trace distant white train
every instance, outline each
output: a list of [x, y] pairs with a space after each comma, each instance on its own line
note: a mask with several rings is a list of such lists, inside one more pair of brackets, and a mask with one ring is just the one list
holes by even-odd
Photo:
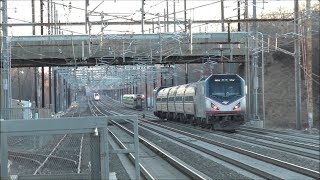
[[100, 95], [98, 93], [94, 93], [93, 98], [95, 99], [93, 100], [99, 101], [100, 99]]
[[158, 88], [154, 90], [155, 103], [154, 106], [154, 115], [162, 119], [187, 122], [204, 126], [211, 127], [216, 130], [234, 130], [244, 123], [244, 117], [246, 110], [245, 81], [237, 74], [214, 74], [203, 80], [193, 83], [178, 86], [163, 88]]

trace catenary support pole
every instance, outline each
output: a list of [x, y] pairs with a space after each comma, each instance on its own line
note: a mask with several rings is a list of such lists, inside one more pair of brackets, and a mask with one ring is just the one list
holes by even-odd
[[294, 50], [295, 68], [295, 85], [296, 105], [296, 129], [301, 130], [301, 79], [300, 64], [301, 66], [300, 57], [300, 53], [299, 26], [299, 2], [298, 0], [294, 0], [294, 32], [295, 36], [294, 45], [295, 52]]

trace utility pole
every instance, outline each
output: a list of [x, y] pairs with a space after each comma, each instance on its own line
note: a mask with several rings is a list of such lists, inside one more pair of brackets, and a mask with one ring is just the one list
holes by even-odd
[[299, 2], [298, 0], [294, 0], [294, 33], [296, 37], [295, 36], [294, 42], [294, 46], [295, 52], [294, 50], [295, 68], [295, 86], [296, 104], [296, 129], [301, 130], [301, 79], [300, 64], [301, 66], [300, 58], [300, 54], [299, 27]]
[[306, 29], [306, 37], [307, 41], [306, 42], [307, 44], [306, 49], [307, 47], [306, 58], [306, 76], [305, 76], [307, 84], [307, 101], [308, 121], [308, 127], [310, 130], [313, 126], [313, 84], [312, 77], [313, 79], [312, 70], [312, 32], [311, 19], [310, 0], [306, 0], [306, 24], [307, 22]]

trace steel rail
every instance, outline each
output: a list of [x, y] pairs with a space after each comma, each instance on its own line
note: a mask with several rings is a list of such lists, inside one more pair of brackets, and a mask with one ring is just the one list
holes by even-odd
[[[175, 167], [176, 167], [185, 174], [189, 176], [190, 178], [195, 179], [201, 179], [203, 180], [210, 179], [209, 177], [205, 177], [201, 175], [193, 169], [181, 163], [174, 158], [170, 155], [165, 152], [155, 145], [144, 138], [139, 136], [139, 142], [140, 142], [149, 148], [154, 152], [162, 157], [166, 157], [162, 159], [164, 159], [174, 166]], [[114, 121], [111, 122], [114, 124], [125, 131], [132, 136], [134, 135], [132, 131], [129, 130], [123, 126], [118, 123]], [[106, 104], [103, 104], [102, 102], [102, 104], [106, 106]]]
[[250, 131], [260, 133], [270, 133], [281, 134], [285, 136], [292, 136], [301, 138], [306, 139], [310, 139], [315, 140], [319, 142], [320, 138], [320, 136], [319, 135], [305, 134], [293, 132], [287, 132], [276, 130], [270, 129], [266, 129], [250, 127], [249, 127], [244, 126], [240, 127], [240, 130]]
[[[247, 150], [241, 149], [243, 148], [236, 147], [216, 141], [209, 139], [196, 135], [186, 132], [169, 127], [156, 123], [144, 120], [141, 120], [141, 121], [161, 127], [190, 137], [195, 138], [202, 141], [218, 146], [219, 146], [226, 149], [243, 154], [256, 159], [279, 166], [286, 169], [303, 174], [310, 177], [318, 179], [320, 176], [320, 172], [312, 170], [299, 166], [289, 163], [273, 158], [263, 155]], [[182, 140], [172, 136], [170, 137], [179, 140], [177, 141], [182, 141]], [[266, 176], [262, 176], [268, 178], [269, 176], [273, 176], [273, 175], [270, 174]], [[153, 128], [151, 128], [155, 131], [161, 133], [163, 133], [159, 131]], [[140, 123], [140, 126], [145, 126], [145, 125]], [[274, 176], [275, 179], [276, 177]]]
[[[139, 163], [140, 169], [142, 172], [142, 173], [146, 179], [151, 180], [155, 180], [155, 179], [147, 170], [141, 163]], [[119, 146], [123, 149], [127, 149], [127, 148], [120, 140], [115, 134], [108, 129], [108, 133], [109, 132], [111, 136]], [[134, 163], [135, 159], [134, 155], [131, 153], [129, 153], [129, 159], [132, 160], [130, 161]]]
[[247, 136], [254, 136], [258, 138], [265, 139], [263, 140], [268, 140], [272, 139], [272, 141], [289, 145], [291, 145], [299, 147], [316, 151], [319, 151], [319, 146], [314, 144], [306, 143], [302, 143], [288, 140], [284, 139], [280, 139], [272, 137], [269, 137], [261, 135], [254, 133], [242, 131], [238, 131], [238, 133]]
[[[204, 177], [196, 172], [196, 171], [182, 164], [174, 158], [165, 152], [163, 151], [158, 147], [144, 138], [139, 136], [139, 141], [146, 146], [150, 148], [150, 149], [158, 154], [165, 159], [171, 164], [173, 165], [186, 174], [193, 179], [200, 179], [204, 180], [209, 178], [208, 177]], [[118, 127], [122, 129], [128, 133], [132, 136], [133, 136], [133, 132], [129, 130], [123, 126], [118, 123], [115, 122], [115, 123]]]
[[[222, 132], [215, 131], [211, 131], [206, 129], [198, 129], [192, 128], [180, 123], [176, 123], [172, 121], [168, 121], [167, 123], [169, 123], [184, 127], [193, 129], [194, 130], [204, 131], [207, 132], [215, 134], [213, 135], [218, 135], [223, 137], [227, 137], [232, 139], [236, 139], [240, 141], [248, 142], [253, 144], [260, 145], [266, 147], [272, 148], [278, 150], [280, 150], [286, 152], [290, 152], [290, 153], [310, 158], [319, 160], [320, 159], [319, 154], [317, 154], [307, 153], [307, 152], [294, 149], [286, 147], [284, 147], [268, 143], [264, 142], [257, 141], [252, 139], [245, 138], [232, 135]], [[248, 136], [251, 137], [253, 136]]]

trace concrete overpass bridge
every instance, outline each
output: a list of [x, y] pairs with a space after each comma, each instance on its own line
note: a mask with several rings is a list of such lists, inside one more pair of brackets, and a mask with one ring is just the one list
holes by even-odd
[[218, 33], [193, 33], [192, 35], [187, 33], [172, 33], [150, 34], [118, 34], [96, 35], [60, 35], [38, 36], [16, 36], [10, 37], [11, 55], [11, 63], [12, 67], [30, 67], [53, 66], [89, 66], [105, 64], [112, 65], [147, 64], [154, 64], [158, 63], [169, 64], [192, 63], [200, 63], [209, 59], [219, 62], [244, 62], [246, 33], [244, 32], [220, 32]]

